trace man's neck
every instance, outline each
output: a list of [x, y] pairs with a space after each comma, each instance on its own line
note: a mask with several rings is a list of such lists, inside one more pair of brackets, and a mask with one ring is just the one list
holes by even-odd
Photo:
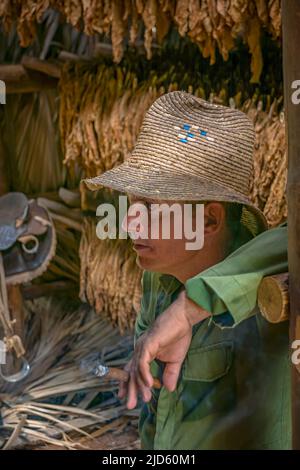
[[190, 257], [188, 261], [179, 266], [174, 267], [170, 273], [179, 280], [183, 284], [189, 279], [220, 262], [228, 255], [224, 250], [222, 246], [213, 250], [201, 250], [197, 251], [194, 255]]

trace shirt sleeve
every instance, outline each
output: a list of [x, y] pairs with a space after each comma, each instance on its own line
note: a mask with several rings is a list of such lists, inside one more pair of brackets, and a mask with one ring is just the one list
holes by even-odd
[[264, 276], [285, 272], [288, 270], [287, 257], [287, 224], [283, 223], [278, 227], [265, 231], [236, 250], [227, 257], [223, 261], [204, 271], [186, 281], [185, 286], [188, 297], [200, 306], [214, 315], [220, 315], [227, 311], [232, 315], [234, 321], [232, 327], [247, 318], [256, 311], [257, 295], [258, 286]]

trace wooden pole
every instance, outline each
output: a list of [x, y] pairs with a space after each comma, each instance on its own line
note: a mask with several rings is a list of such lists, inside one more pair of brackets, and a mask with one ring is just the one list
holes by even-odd
[[[288, 148], [288, 182], [287, 186], [288, 208], [288, 250], [289, 272], [290, 306], [290, 340], [292, 345], [294, 340], [300, 339], [300, 247], [299, 243], [300, 235], [300, 138], [299, 134], [300, 124], [300, 104], [295, 93], [296, 81], [300, 80], [300, 0], [283, 0], [282, 5], [283, 45], [284, 88], [285, 112], [287, 124]], [[293, 436], [293, 448], [299, 450], [300, 446], [300, 374], [295, 364], [291, 364], [292, 370], [292, 414]]]
[[[14, 329], [14, 333], [18, 335], [23, 343], [24, 337], [24, 317], [23, 300], [20, 288], [20, 286], [7, 286], [8, 304], [9, 309], [12, 317], [15, 321]], [[10, 176], [7, 167], [7, 162], [5, 156], [5, 152], [0, 152], [0, 196], [1, 196], [8, 192], [9, 188]], [[14, 370], [18, 370], [22, 363], [21, 359], [16, 358], [16, 357], [9, 354], [7, 358], [7, 362], [6, 366], [8, 371]]]

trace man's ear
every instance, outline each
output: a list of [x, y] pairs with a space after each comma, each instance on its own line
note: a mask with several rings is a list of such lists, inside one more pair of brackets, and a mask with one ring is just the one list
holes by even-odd
[[210, 235], [218, 233], [224, 225], [225, 221], [225, 209], [224, 205], [220, 202], [207, 202], [204, 207], [204, 230], [205, 234]]

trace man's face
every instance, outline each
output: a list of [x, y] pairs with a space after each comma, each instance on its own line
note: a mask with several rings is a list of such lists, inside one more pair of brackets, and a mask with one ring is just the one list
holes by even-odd
[[[157, 201], [143, 198], [129, 197], [130, 204], [127, 215], [123, 221], [123, 227], [133, 239], [133, 247], [137, 254], [137, 264], [143, 269], [169, 274], [173, 274], [181, 265], [189, 262], [195, 255], [195, 251], [187, 248], [187, 243], [192, 241], [190, 237], [186, 238], [183, 225], [184, 217], [181, 220], [176, 217], [174, 211], [167, 209], [176, 204], [176, 210], [184, 214], [183, 209], [184, 202], [172, 201]], [[195, 212], [191, 213], [190, 223], [192, 229], [196, 231], [196, 219]], [[142, 213], [138, 212], [141, 203], [147, 208], [142, 218], [137, 217]], [[165, 204], [166, 211], [153, 206], [153, 204]], [[163, 229], [169, 228], [168, 238], [163, 237]], [[156, 232], [157, 239], [151, 237], [152, 229]], [[178, 238], [180, 231], [182, 236]]]

